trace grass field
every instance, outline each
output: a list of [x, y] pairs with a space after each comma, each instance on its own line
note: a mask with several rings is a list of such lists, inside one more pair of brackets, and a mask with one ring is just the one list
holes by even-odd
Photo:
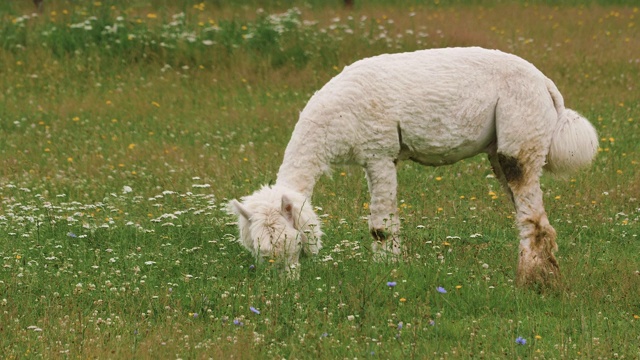
[[[274, 2], [260, 10], [254, 3], [223, 5], [219, 2], [121, 0], [81, 2], [46, 0], [39, 14], [27, 0], [1, 3], [0, 12], [0, 358], [215, 358], [322, 358], [427, 358], [640, 359], [640, 9], [632, 2], [548, 5], [544, 2], [413, 2], [357, 1], [354, 10], [342, 9], [340, 1]], [[472, 45], [501, 49], [531, 61], [558, 85], [568, 106], [586, 115], [599, 131], [601, 148], [593, 168], [565, 180], [542, 177], [544, 198], [550, 221], [557, 231], [564, 285], [555, 289], [521, 289], [514, 286], [518, 242], [511, 205], [493, 176], [487, 160], [481, 156], [446, 167], [428, 168], [405, 162], [399, 168], [399, 204], [405, 243], [413, 257], [397, 264], [372, 263], [366, 219], [369, 198], [360, 168], [340, 168], [317, 184], [313, 199], [325, 223], [325, 246], [318, 257], [303, 259], [301, 280], [285, 282], [269, 263], [259, 264], [235, 242], [237, 231], [223, 204], [273, 181], [298, 114], [310, 96], [348, 63], [369, 55], [427, 48]]]

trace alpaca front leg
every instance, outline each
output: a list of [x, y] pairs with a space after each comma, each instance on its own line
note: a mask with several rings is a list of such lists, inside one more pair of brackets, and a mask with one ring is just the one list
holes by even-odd
[[397, 177], [395, 164], [393, 160], [388, 159], [368, 163], [366, 167], [366, 172], [371, 199], [369, 207], [370, 212], [369, 221], [369, 226], [370, 232], [374, 240], [372, 247], [374, 254], [374, 260], [383, 260], [388, 258], [395, 259], [401, 252], [401, 248], [399, 234], [399, 220], [397, 212], [396, 194], [397, 192]]

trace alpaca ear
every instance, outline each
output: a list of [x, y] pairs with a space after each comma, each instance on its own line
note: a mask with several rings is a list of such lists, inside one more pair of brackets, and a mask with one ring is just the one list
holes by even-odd
[[281, 208], [281, 212], [286, 219], [293, 225], [294, 223], [293, 204], [291, 200], [285, 195], [282, 196]]
[[243, 217], [248, 221], [249, 221], [252, 216], [251, 212], [247, 209], [241, 203], [234, 199], [230, 203], [231, 206], [236, 214]]

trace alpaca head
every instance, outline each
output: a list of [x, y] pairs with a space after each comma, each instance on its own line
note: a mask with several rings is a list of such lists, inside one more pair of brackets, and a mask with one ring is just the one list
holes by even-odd
[[296, 268], [298, 264], [298, 260], [301, 250], [308, 254], [317, 254], [321, 246], [320, 238], [322, 234], [319, 221], [309, 201], [304, 195], [282, 186], [265, 186], [253, 194], [241, 199], [243, 201], [232, 200], [229, 204], [230, 213], [237, 216], [240, 233], [239, 242], [261, 260], [266, 258], [282, 261], [288, 270]]

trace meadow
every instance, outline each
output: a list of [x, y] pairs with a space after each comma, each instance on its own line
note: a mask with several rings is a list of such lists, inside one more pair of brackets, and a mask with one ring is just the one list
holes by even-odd
[[[26, 0], [0, 3], [0, 357], [8, 359], [37, 358], [327, 359], [398, 358], [638, 359], [640, 352], [640, 9], [633, 1], [598, 2], [494, 1], [356, 1], [354, 9], [343, 9], [341, 1], [238, 2], [119, 0], [91, 1], [47, 0], [39, 12]], [[409, 162], [399, 165], [399, 201], [404, 243], [411, 256], [400, 263], [373, 263], [366, 219], [369, 201], [363, 172], [360, 168], [340, 167], [317, 184], [313, 199], [324, 222], [325, 246], [317, 257], [303, 259], [300, 281], [286, 281], [270, 262], [258, 263], [236, 241], [237, 229], [224, 204], [273, 181], [297, 116], [311, 95], [352, 61], [372, 55], [448, 46], [481, 46], [511, 52], [532, 62], [557, 84], [567, 105], [588, 117], [600, 133], [600, 150], [593, 167], [568, 179], [542, 178], [545, 206], [558, 237], [562, 284], [553, 288], [517, 288], [514, 283], [518, 243], [511, 204], [494, 179], [487, 157], [480, 156], [445, 167], [423, 167]]]

